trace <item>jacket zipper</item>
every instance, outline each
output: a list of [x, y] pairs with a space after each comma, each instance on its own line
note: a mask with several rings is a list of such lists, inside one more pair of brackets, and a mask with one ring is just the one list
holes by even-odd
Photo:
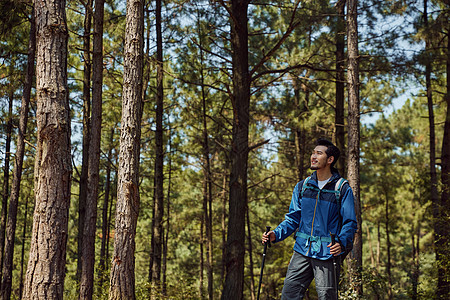
[[[313, 235], [313, 229], [315, 218], [316, 211], [318, 202], [318, 200], [320, 193], [320, 189], [317, 194], [315, 206], [313, 217], [311, 229], [311, 238]], [[309, 247], [306, 255], [308, 255], [309, 251], [311, 248], [311, 241], [309, 244]]]

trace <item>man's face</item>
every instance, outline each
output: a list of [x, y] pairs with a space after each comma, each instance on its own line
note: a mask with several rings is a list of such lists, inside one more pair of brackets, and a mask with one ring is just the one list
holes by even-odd
[[317, 170], [322, 169], [327, 167], [327, 165], [331, 165], [331, 163], [334, 159], [334, 157], [332, 157], [328, 158], [326, 152], [327, 148], [328, 147], [319, 145], [315, 147], [311, 155], [311, 164], [310, 169], [313, 170]]

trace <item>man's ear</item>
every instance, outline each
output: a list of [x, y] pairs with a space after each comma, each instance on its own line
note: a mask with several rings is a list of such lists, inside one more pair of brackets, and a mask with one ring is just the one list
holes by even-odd
[[334, 156], [331, 156], [327, 158], [327, 163], [331, 165], [334, 160]]

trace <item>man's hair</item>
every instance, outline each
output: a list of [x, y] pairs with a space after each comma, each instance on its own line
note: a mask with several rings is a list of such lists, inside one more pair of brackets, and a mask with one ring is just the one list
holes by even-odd
[[332, 168], [337, 161], [340, 155], [340, 151], [332, 142], [327, 139], [323, 138], [319, 138], [316, 143], [316, 146], [323, 146], [327, 147], [327, 150], [324, 152], [328, 155], [326, 156], [329, 157], [333, 156], [334, 158], [333, 162], [332, 162], [331, 166]]

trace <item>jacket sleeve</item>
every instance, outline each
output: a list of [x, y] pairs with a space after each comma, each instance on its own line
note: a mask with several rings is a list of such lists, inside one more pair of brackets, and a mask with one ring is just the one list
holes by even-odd
[[301, 188], [303, 184], [303, 180], [296, 185], [292, 194], [291, 203], [290, 202], [289, 212], [285, 216], [285, 220], [278, 225], [274, 230], [275, 235], [276, 237], [275, 242], [281, 241], [290, 236], [298, 227], [300, 222], [301, 214], [301, 199], [299, 199]]
[[357, 222], [355, 213], [354, 202], [354, 197], [353, 192], [350, 186], [348, 186], [342, 198], [341, 203], [341, 209], [340, 213], [342, 218], [342, 225], [341, 230], [338, 236], [338, 239], [341, 243], [343, 247], [347, 248], [353, 241], [354, 235], [357, 229]]

